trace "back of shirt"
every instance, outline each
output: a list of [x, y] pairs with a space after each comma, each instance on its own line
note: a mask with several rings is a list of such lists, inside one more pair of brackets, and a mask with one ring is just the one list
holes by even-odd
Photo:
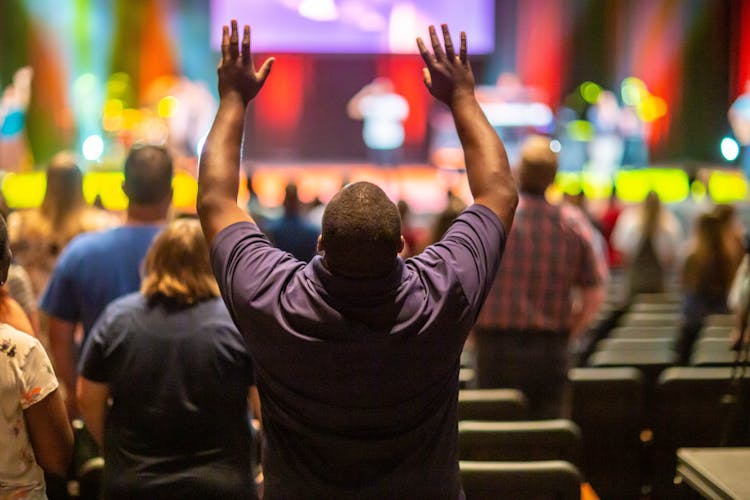
[[107, 305], [116, 298], [137, 291], [140, 286], [140, 267], [147, 251], [154, 237], [162, 227], [158, 225], [126, 226], [100, 232], [83, 234], [71, 241], [59, 258], [50, 281], [41, 301], [41, 308], [48, 314], [72, 323], [82, 322], [85, 336], [87, 336], [95, 321]]
[[441, 241], [413, 259], [401, 261], [387, 277], [359, 281], [333, 275], [318, 256], [307, 266], [272, 247], [252, 223], [234, 224], [217, 235], [211, 257], [223, 296], [253, 355], [263, 409], [265, 442], [264, 455], [265, 498], [459, 498], [460, 488], [457, 454], [457, 402], [459, 359], [464, 341], [495, 275], [505, 237], [500, 221], [488, 208], [476, 205], [463, 213]]
[[0, 437], [0, 498], [20, 498], [39, 499], [46, 498], [44, 476], [42, 469], [37, 464], [26, 426], [23, 411], [46, 397], [59, 386], [46, 353], [38, 340], [5, 324], [0, 324]]
[[105, 456], [108, 471], [104, 486], [110, 494], [139, 492], [145, 498], [178, 498], [181, 491], [186, 497], [221, 498], [221, 491], [234, 498], [243, 490], [242, 499], [253, 493], [250, 457], [252, 447], [247, 404], [248, 388], [254, 384], [252, 363], [243, 342], [220, 299], [212, 299], [178, 311], [170, 311], [159, 305], [149, 306], [142, 294], [136, 293], [117, 300], [107, 308], [94, 328], [81, 359], [80, 373], [89, 380], [109, 384], [113, 405], [107, 417], [105, 435]]

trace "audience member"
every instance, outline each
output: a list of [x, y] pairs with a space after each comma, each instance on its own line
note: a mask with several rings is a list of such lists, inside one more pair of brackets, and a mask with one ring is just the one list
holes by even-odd
[[724, 222], [715, 214], [703, 214], [697, 219], [695, 236], [684, 263], [682, 271], [682, 279], [683, 299], [682, 303], [683, 325], [677, 348], [681, 364], [687, 364], [693, 343], [703, 325], [704, 318], [710, 314], [722, 314], [729, 313], [727, 301], [732, 282], [739, 263], [734, 249], [729, 246], [724, 231]]
[[728, 304], [736, 316], [735, 326], [731, 338], [731, 342], [734, 349], [744, 349], [747, 360], [747, 349], [750, 347], [748, 327], [750, 318], [750, 232], [746, 232], [743, 239], [743, 246], [745, 250], [745, 255], [735, 275], [729, 295], [728, 300]]
[[727, 250], [731, 256], [731, 260], [735, 273], [737, 268], [742, 260], [745, 253], [743, 240], [744, 238], [745, 229], [741, 221], [738, 216], [736, 208], [732, 205], [726, 204], [718, 204], [713, 208], [713, 213], [718, 219], [721, 226], [722, 237], [724, 241]]
[[622, 255], [620, 251], [615, 248], [612, 242], [612, 237], [614, 228], [623, 210], [622, 204], [620, 202], [614, 186], [610, 195], [606, 209], [599, 219], [599, 227], [606, 242], [607, 248], [608, 262], [611, 269], [618, 268], [622, 265]]
[[664, 291], [667, 278], [674, 269], [683, 239], [682, 230], [675, 216], [663, 206], [656, 192], [650, 191], [642, 205], [625, 209], [618, 219], [613, 231], [611, 241], [615, 248], [622, 253], [625, 267], [628, 274], [628, 296], [632, 297], [640, 293], [659, 293]]
[[[552, 205], [545, 198], [545, 191], [555, 178], [557, 167], [557, 155], [550, 150], [549, 139], [541, 136], [530, 136], [522, 146], [520, 164], [517, 171], [520, 194], [520, 201], [502, 264], [475, 327], [475, 339], [478, 383], [481, 388], [510, 387], [520, 389], [528, 398], [531, 418], [560, 418], [566, 413], [565, 399], [568, 363], [568, 342], [582, 334], [597, 312], [605, 297], [604, 283], [608, 273], [605, 257], [601, 248], [597, 248], [596, 232], [580, 210], [568, 204]], [[579, 295], [579, 304], [573, 307], [575, 295]]]
[[317, 240], [320, 233], [319, 228], [308, 221], [301, 215], [301, 203], [298, 197], [297, 186], [290, 182], [285, 188], [284, 207], [284, 213], [282, 217], [266, 224], [265, 232], [277, 247], [292, 254], [295, 258], [308, 262], [317, 254]]
[[75, 162], [75, 158], [71, 152], [62, 152], [54, 156], [46, 170], [46, 188], [43, 200], [39, 208], [13, 212], [8, 218], [10, 242], [16, 263], [23, 266], [30, 276], [36, 297], [41, 295], [47, 284], [59, 254], [72, 238], [83, 232], [100, 230], [115, 225], [115, 218], [107, 213], [87, 205], [83, 196], [82, 183], [82, 174]]
[[83, 234], [71, 241], [60, 256], [41, 301], [41, 309], [49, 315], [49, 332], [51, 353], [56, 370], [66, 391], [68, 410], [72, 417], [76, 415], [74, 398], [77, 352], [74, 339], [77, 324], [82, 323], [84, 341], [97, 318], [111, 300], [140, 289], [140, 265], [151, 242], [166, 220], [172, 197], [172, 161], [165, 149], [153, 146], [132, 148], [125, 162], [123, 190], [129, 199], [125, 225], [105, 231]]
[[457, 402], [459, 361], [462, 347], [495, 274], [515, 208], [517, 196], [503, 146], [474, 97], [474, 78], [466, 54], [466, 38], [462, 32], [460, 50], [454, 49], [447, 26], [443, 26], [444, 49], [433, 26], [429, 28], [434, 55], [418, 39], [418, 45], [426, 66], [423, 80], [431, 93], [450, 108], [464, 147], [468, 177], [475, 203], [459, 216], [440, 242], [405, 262], [397, 255], [403, 245], [398, 210], [381, 189], [367, 181], [351, 184], [336, 194], [325, 209], [318, 255], [307, 265], [272, 246], [245, 212], [237, 207], [238, 169], [245, 108], [263, 86], [274, 59], [268, 59], [256, 73], [250, 52], [249, 26], [240, 45], [234, 20], [231, 34], [224, 28], [219, 78], [220, 107], [202, 153], [199, 179], [198, 210], [205, 234], [212, 247], [212, 263], [225, 301], [253, 356], [263, 410], [264, 433], [263, 464], [266, 498], [460, 498], [461, 492], [458, 463]]
[[442, 212], [439, 213], [433, 223], [430, 230], [430, 243], [434, 243], [440, 240], [452, 224], [458, 215], [464, 211], [467, 205], [449, 189], [446, 194], [446, 205]]
[[255, 402], [255, 410], [259, 411], [257, 391], [254, 386], [252, 362], [242, 339], [219, 296], [219, 289], [211, 271], [207, 246], [197, 220], [181, 219], [173, 222], [156, 237], [144, 260], [144, 275], [140, 290], [110, 303], [95, 325], [81, 357], [77, 391], [80, 409], [89, 430], [105, 451], [104, 494], [106, 498], [214, 499], [235, 498], [256, 498], [251, 469], [252, 446], [248, 415], [248, 398]]
[[[0, 326], [0, 436], [0, 498], [27, 499], [46, 499], [44, 473], [64, 476], [72, 455], [73, 437], [58, 384], [46, 353], [38, 340], [3, 322]], [[5, 220], [0, 219], [0, 281], [5, 282], [11, 257]]]

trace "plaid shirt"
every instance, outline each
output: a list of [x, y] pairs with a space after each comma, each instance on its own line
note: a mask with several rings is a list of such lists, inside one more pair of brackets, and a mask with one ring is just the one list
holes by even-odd
[[586, 288], [603, 284], [608, 275], [608, 269], [601, 237], [578, 208], [565, 204], [558, 206], [550, 204], [542, 197], [522, 193], [497, 277], [481, 311], [476, 325], [485, 328], [516, 329], [535, 329], [557, 331], [568, 331], [571, 326], [571, 290], [575, 287]]

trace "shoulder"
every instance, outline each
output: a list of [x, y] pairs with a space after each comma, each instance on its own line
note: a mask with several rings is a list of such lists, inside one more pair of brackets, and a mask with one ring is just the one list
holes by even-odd
[[30, 353], [36, 350], [42, 353], [46, 359], [46, 354], [39, 340], [27, 333], [21, 331], [3, 322], [0, 326], [0, 356], [5, 357], [23, 367]]
[[593, 244], [597, 236], [597, 231], [587, 217], [579, 208], [565, 203], [560, 206], [560, 216], [562, 225], [578, 238], [589, 244]]
[[147, 303], [145, 297], [139, 292], [134, 292], [121, 297], [120, 297], [109, 303], [102, 313], [101, 317], [111, 321], [127, 315], [140, 314], [144, 313], [147, 308]]

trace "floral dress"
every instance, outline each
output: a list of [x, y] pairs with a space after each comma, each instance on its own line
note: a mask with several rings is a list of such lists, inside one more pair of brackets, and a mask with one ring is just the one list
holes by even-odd
[[23, 411], [43, 399], [59, 386], [48, 357], [38, 340], [5, 324], [0, 324], [0, 500], [46, 499], [44, 475], [42, 470], [35, 460], [34, 452], [27, 431]]

